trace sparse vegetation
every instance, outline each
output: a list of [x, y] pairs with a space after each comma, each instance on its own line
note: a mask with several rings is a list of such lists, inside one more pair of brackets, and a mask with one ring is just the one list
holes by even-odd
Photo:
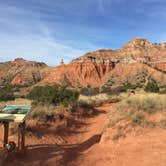
[[49, 85], [45, 85], [47, 86], [40, 87], [36, 87], [29, 93], [27, 97], [35, 102], [33, 103], [36, 104], [41, 103], [45, 104], [49, 104], [60, 105], [61, 104], [66, 106], [71, 104], [75, 102], [77, 102], [79, 95], [78, 91], [69, 89], [65, 89], [67, 88], [62, 86]]
[[123, 134], [119, 132], [117, 133], [112, 136], [112, 140], [117, 140], [122, 137], [124, 137], [124, 134]]
[[5, 101], [14, 100], [15, 99], [13, 90], [11, 85], [7, 84], [5, 85], [0, 87], [0, 101]]
[[153, 128], [157, 126], [159, 127], [166, 128], [166, 118], [165, 114], [166, 106], [166, 95], [160, 94], [151, 93], [151, 94], [146, 93], [144, 94], [138, 94], [127, 98], [118, 103], [114, 106], [114, 111], [109, 114], [108, 116], [110, 120], [106, 127], [113, 129], [111, 130], [113, 134], [112, 136], [112, 140], [116, 140], [122, 137], [124, 132], [125, 133], [132, 132], [132, 131], [136, 132], [138, 130], [134, 130], [132, 129], [136, 127], [143, 128]]
[[99, 94], [99, 88], [93, 88], [89, 86], [87, 87], [81, 88], [80, 93], [81, 95], [90, 96], [94, 96], [98, 94]]
[[139, 94], [141, 95], [136, 95], [128, 98], [119, 103], [116, 107], [117, 110], [128, 110], [141, 111], [139, 110], [149, 113], [154, 113], [154, 112], [162, 110], [166, 108], [166, 97], [165, 95], [151, 94]]
[[93, 96], [88, 96], [80, 95], [79, 100], [80, 101], [84, 103], [91, 104], [89, 105], [95, 106], [99, 106], [105, 103], [115, 103], [120, 101], [121, 99], [121, 97], [116, 95], [109, 95], [104, 93], [100, 93], [100, 94]]
[[155, 79], [151, 78], [149, 78], [147, 85], [145, 87], [145, 91], [148, 92], [152, 92], [156, 93], [159, 92], [159, 87]]
[[144, 116], [142, 112], [137, 111], [133, 113], [135, 114], [132, 115], [132, 124], [137, 124], [135, 125], [141, 124], [144, 118]]

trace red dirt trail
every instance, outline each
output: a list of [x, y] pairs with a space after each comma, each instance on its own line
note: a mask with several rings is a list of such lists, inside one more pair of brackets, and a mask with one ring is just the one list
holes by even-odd
[[107, 104], [96, 109], [96, 114], [91, 117], [83, 119], [80, 127], [73, 133], [69, 135], [64, 136], [63, 140], [61, 140], [57, 144], [57, 137], [53, 136], [46, 136], [38, 141], [33, 139], [27, 138], [27, 142], [28, 146], [26, 158], [22, 159], [16, 159], [8, 162], [7, 166], [66, 166], [125, 166], [166, 166], [166, 129], [152, 129], [145, 133], [141, 135], [135, 136], [130, 135], [124, 138], [114, 141], [108, 143], [102, 140], [102, 132], [104, 127], [107, 122], [107, 114], [112, 108], [112, 104]]

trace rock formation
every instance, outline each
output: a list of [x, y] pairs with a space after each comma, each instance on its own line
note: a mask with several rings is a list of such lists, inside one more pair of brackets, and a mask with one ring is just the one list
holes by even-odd
[[37, 62], [27, 61], [21, 58], [18, 58], [13, 61], [6, 62], [4, 63], [0, 63], [0, 84], [11, 83], [15, 85], [24, 85], [29, 86], [38, 82], [42, 80], [51, 73], [52, 69], [52, 68], [47, 66], [46, 64]]
[[116, 76], [118, 81], [118, 77], [124, 77], [140, 71], [145, 68], [148, 72], [150, 74], [154, 75], [156, 79], [165, 78], [166, 66], [166, 43], [160, 43], [158, 44], [149, 42], [145, 39], [139, 38], [135, 38], [124, 45], [121, 49], [115, 50], [111, 50], [103, 49], [92, 52], [87, 53], [84, 55], [75, 59], [69, 64], [64, 64], [63, 59], [59, 66], [55, 67], [49, 67], [43, 63], [34, 62], [30, 62], [20, 58], [15, 59], [13, 62], [0, 63], [0, 84], [7, 82], [17, 85], [30, 85], [34, 84], [38, 85], [53, 84], [61, 84], [66, 83], [72, 87], [94, 86], [94, 87], [103, 85], [106, 79], [112, 75]]

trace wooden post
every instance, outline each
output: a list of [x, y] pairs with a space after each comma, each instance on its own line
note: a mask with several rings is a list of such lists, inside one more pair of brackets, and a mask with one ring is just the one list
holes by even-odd
[[21, 124], [19, 124], [18, 127], [18, 149], [19, 151], [21, 146], [20, 145], [21, 133]]
[[6, 147], [6, 145], [8, 142], [8, 136], [9, 126], [9, 122], [3, 122], [4, 128], [4, 140], [3, 147]]
[[21, 143], [20, 148], [22, 149], [20, 149], [23, 156], [25, 153], [25, 121], [19, 125], [22, 127], [20, 127], [21, 131]]

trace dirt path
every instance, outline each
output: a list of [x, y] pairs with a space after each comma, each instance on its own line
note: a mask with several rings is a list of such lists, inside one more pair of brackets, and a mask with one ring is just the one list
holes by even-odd
[[82, 129], [81, 127], [81, 133], [78, 135], [71, 138], [70, 143], [74, 144], [74, 146], [67, 148], [66, 152], [63, 158], [64, 165], [77, 165], [76, 159], [77, 160], [79, 160], [79, 157], [87, 153], [94, 145], [98, 144], [101, 138], [103, 129], [107, 121], [107, 112], [111, 110], [111, 104], [107, 104], [107, 105], [100, 107], [96, 108], [96, 115], [91, 118], [86, 120], [86, 123], [89, 125], [85, 125]]
[[[137, 135], [138, 136], [129, 135], [126, 137], [115, 141], [111, 141], [111, 143], [105, 142], [101, 138], [102, 131], [104, 126], [107, 122], [107, 113], [112, 110], [112, 105], [108, 104], [97, 108], [96, 112], [93, 116], [83, 119], [79, 119], [80, 121], [75, 124], [77, 128], [69, 134], [64, 136], [63, 139], [56, 135], [46, 135], [39, 139], [41, 140], [36, 140], [32, 137], [27, 139], [28, 148], [26, 157], [15, 160], [10, 161], [5, 166], [45, 166], [93, 166], [134, 166], [165, 166], [166, 160], [166, 130], [161, 128], [147, 129], [141, 134]], [[108, 133], [108, 137], [112, 133]], [[103, 135], [106, 133], [105, 131]], [[59, 138], [59, 142], [57, 141]]]
[[[72, 165], [72, 166], [76, 165], [77, 162], [79, 162], [80, 157], [87, 153], [94, 145], [99, 143], [104, 125], [106, 123], [107, 117], [107, 111], [110, 110], [111, 106], [110, 104], [103, 107], [100, 107], [96, 108], [95, 114], [90, 117], [89, 117], [82, 119], [78, 119], [79, 123], [74, 124], [78, 125], [76, 130], [72, 131], [72, 133], [68, 135], [66, 135], [62, 138], [57, 138], [55, 135], [49, 136], [46, 135], [41, 138], [40, 137], [40, 141], [33, 137], [31, 138], [28, 137], [27, 140], [28, 147], [26, 156], [24, 159], [20, 158], [19, 159], [10, 161], [5, 165], [10, 166], [19, 166], [17, 165], [26, 166], [39, 166], [37, 165], [44, 166], [56, 166], [54, 165], [61, 166], [68, 166]], [[60, 139], [59, 142], [57, 140]]]

